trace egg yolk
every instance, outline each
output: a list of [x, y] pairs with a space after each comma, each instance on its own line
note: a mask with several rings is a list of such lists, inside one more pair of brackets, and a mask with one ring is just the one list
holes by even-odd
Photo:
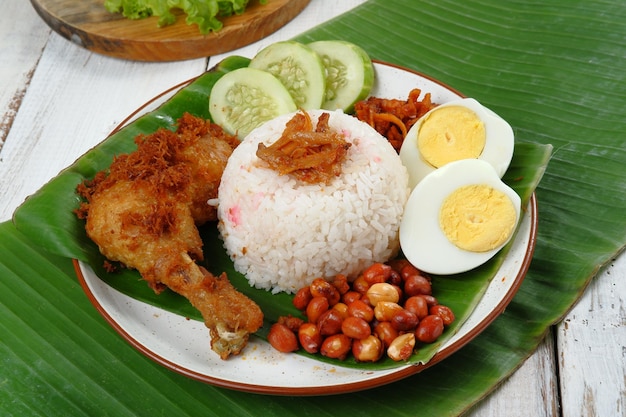
[[433, 110], [422, 123], [419, 129], [417, 143], [419, 152], [426, 161], [437, 169], [449, 162], [463, 159], [478, 158], [482, 152], [486, 142], [486, 132], [484, 124], [474, 111], [462, 106], [448, 106]]
[[485, 252], [496, 248], [507, 242], [514, 230], [516, 221], [516, 211], [512, 201], [506, 194], [488, 185], [467, 185], [459, 188], [450, 194], [444, 201], [439, 213], [439, 220], [440, 226], [448, 240], [461, 249], [474, 252]]

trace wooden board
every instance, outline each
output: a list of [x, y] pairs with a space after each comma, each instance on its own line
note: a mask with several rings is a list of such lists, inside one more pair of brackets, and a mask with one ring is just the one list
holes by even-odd
[[154, 17], [138, 20], [129, 20], [118, 14], [109, 13], [104, 6], [104, 0], [31, 0], [32, 5], [45, 22], [56, 32], [75, 43], [94, 52], [119, 58], [143, 61], [172, 61], [204, 57], [226, 52], [247, 45], [271, 34], [290, 21], [308, 4], [310, 0], [269, 0], [263, 5], [257, 0], [251, 0], [244, 14], [222, 18], [224, 25], [220, 31], [202, 35], [196, 25], [188, 25], [182, 12], [177, 15], [177, 21], [172, 25], [160, 28], [157, 25], [158, 18]]

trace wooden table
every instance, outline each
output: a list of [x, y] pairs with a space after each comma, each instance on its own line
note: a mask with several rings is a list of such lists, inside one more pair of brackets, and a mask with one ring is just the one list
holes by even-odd
[[[200, 73], [221, 60], [222, 56], [167, 63], [130, 62], [92, 53], [66, 40], [46, 26], [27, 1], [8, 1], [0, 15], [0, 169], [0, 222], [10, 219], [12, 212], [23, 200], [83, 153], [103, 139], [125, 116], [163, 90]], [[625, 344], [624, 320], [626, 285], [626, 254], [622, 254], [607, 267], [599, 272], [576, 305], [560, 323], [556, 323], [534, 354], [504, 383], [470, 412], [471, 416], [562, 416], [566, 417], [626, 415], [624, 350]], [[235, 51], [239, 54], [251, 56], [263, 46], [275, 41], [289, 38], [363, 2], [359, 0], [314, 0], [296, 19], [268, 38]]]

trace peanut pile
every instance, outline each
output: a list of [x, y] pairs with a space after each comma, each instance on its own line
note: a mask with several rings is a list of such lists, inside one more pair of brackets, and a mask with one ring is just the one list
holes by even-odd
[[417, 344], [433, 343], [454, 320], [454, 315], [450, 308], [440, 304], [432, 294], [432, 283], [430, 278], [405, 260], [397, 260], [387, 263], [376, 263], [367, 268], [360, 276], [350, 283], [344, 275], [337, 275], [331, 279], [317, 278], [308, 286], [301, 288], [293, 298], [293, 305], [304, 313], [306, 319], [290, 316], [282, 316], [271, 327], [268, 336], [269, 343], [280, 352], [292, 352], [301, 348], [310, 353], [319, 353], [327, 357], [343, 360], [351, 353], [357, 362], [376, 362], [385, 354], [394, 361], [406, 360], [412, 355]]

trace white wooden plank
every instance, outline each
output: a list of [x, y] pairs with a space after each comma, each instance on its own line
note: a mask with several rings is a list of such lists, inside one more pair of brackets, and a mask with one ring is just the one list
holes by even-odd
[[550, 332], [536, 350], [522, 365], [519, 369], [500, 385], [488, 396], [476, 405], [467, 413], [467, 417], [500, 417], [504, 416], [511, 417], [559, 417], [559, 405], [558, 382], [555, 372], [556, 367], [552, 334]]
[[97, 55], [83, 49], [53, 33], [40, 60], [1, 153], [0, 174], [0, 221], [9, 219], [12, 212], [22, 201], [82, 154], [106, 137], [109, 132], [130, 113], [162, 91], [203, 72], [206, 67], [205, 59], [168, 63], [149, 63], [125, 61]]
[[474, 407], [467, 415], [474, 417], [491, 417], [501, 416], [514, 417], [531, 416], [593, 417], [626, 415], [626, 389], [625, 385], [626, 365], [626, 306], [624, 301], [626, 292], [626, 253], [622, 253], [592, 281], [577, 304], [553, 330], [557, 341], [555, 347], [552, 342], [553, 335], [548, 335], [532, 356], [506, 381], [490, 395]]
[[10, 1], [3, 3], [0, 15], [0, 57], [0, 126], [0, 150], [2, 146], [14, 120], [33, 72], [36, 66], [48, 37], [50, 30], [38, 17], [28, 1]]
[[562, 417], [626, 416], [626, 253], [622, 253], [602, 271], [592, 282], [576, 305], [558, 326], [558, 335], [559, 367], [562, 383]]

